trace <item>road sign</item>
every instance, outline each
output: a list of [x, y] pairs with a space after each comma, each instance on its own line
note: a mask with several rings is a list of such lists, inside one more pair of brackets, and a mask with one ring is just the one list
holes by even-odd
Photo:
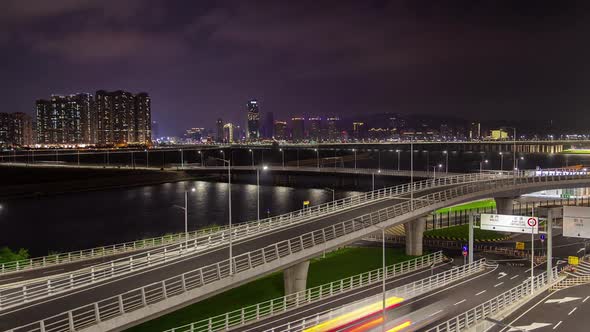
[[531, 233], [538, 234], [538, 218], [534, 217], [511, 215], [487, 214], [481, 214], [481, 229], [507, 232], [522, 233]]
[[544, 241], [546, 238], [545, 234], [541, 234], [540, 237], [541, 242], [545, 242]]
[[533, 227], [537, 226], [537, 219], [535, 217], [531, 217], [527, 219], [527, 224], [529, 227]]
[[579, 258], [576, 256], [568, 256], [568, 264], [573, 265], [578, 265], [579, 263]]
[[467, 250], [468, 252], [468, 246], [467, 245], [463, 245], [462, 248], [462, 250], [466, 252]]
[[590, 207], [564, 206], [563, 209], [563, 236], [570, 237], [586, 238], [590, 238]]
[[303, 200], [303, 205], [307, 206], [310, 205], [310, 201], [308, 200], [304, 201]]
[[524, 250], [525, 248], [525, 243], [523, 242], [516, 242], [516, 249], [519, 250]]
[[468, 253], [468, 252], [464, 250], [462, 253], [463, 256], [466, 257]]

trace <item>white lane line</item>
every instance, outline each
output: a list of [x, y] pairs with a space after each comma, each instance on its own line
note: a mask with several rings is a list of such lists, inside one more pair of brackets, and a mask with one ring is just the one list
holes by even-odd
[[583, 303], [587, 301], [590, 297], [590, 296], [586, 296], [588, 297], [584, 298], [583, 302], [582, 300]]
[[562, 322], [563, 321], [559, 321], [553, 328], [553, 330], [557, 329], [557, 328]]
[[[523, 313], [517, 317], [509, 323], [506, 325], [514, 325], [516, 321], [517, 321], [528, 313], [536, 307], [542, 303], [550, 297], [553, 296], [559, 292], [561, 291], [559, 290], [558, 290], [553, 293], [546, 296], [538, 302], [532, 306], [530, 307]], [[500, 332], [508, 331], [508, 327], [505, 327], [500, 330]], [[492, 326], [483, 331], [485, 332], [489, 331], [493, 326]], [[560, 323], [556, 324], [559, 325], [559, 324]]]
[[568, 314], [568, 316], [572, 314], [573, 312], [577, 310], [577, 307], [574, 307]]
[[505, 282], [501, 282], [495, 285], [493, 286], [496, 287], [497, 287], [503, 284]]
[[42, 272], [42, 274], [47, 274], [60, 271], [62, 271], [65, 269], [61, 268], [63, 269], [59, 269], [47, 271]]
[[481, 291], [475, 294], [477, 296], [482, 294], [486, 292], [488, 290], [484, 290], [482, 291]]
[[518, 277], [520, 275], [516, 275], [512, 277], [509, 279], [512, 280]]
[[443, 310], [439, 310], [435, 312], [430, 314], [430, 315], [427, 316], [430, 317], [438, 314], [442, 312], [443, 312]]
[[466, 301], [466, 299], [464, 299], [454, 304], [455, 306], [462, 303]]

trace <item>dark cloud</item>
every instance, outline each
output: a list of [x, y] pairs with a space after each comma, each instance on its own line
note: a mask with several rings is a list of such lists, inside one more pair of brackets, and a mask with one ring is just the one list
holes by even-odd
[[34, 100], [47, 94], [124, 88], [132, 91], [145, 90], [153, 95], [154, 115], [171, 134], [187, 126], [211, 126], [219, 114], [230, 121], [244, 122], [243, 105], [250, 96], [260, 98], [263, 110], [273, 110], [279, 119], [302, 113], [313, 115], [393, 111], [398, 112], [449, 113], [467, 118], [549, 116], [558, 108], [562, 114], [574, 115], [587, 107], [586, 60], [590, 53], [585, 41], [590, 31], [587, 6], [584, 2], [514, 1], [461, 1], [447, 2], [419, 0], [407, 1], [278, 1], [53, 0], [5, 0], [0, 15], [0, 43], [4, 56], [0, 68], [5, 76], [0, 86], [6, 93], [6, 108], [29, 112]]

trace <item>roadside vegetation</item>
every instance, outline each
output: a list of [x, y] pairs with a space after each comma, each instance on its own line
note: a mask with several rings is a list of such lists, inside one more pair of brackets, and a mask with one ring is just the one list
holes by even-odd
[[5, 263], [22, 260], [28, 259], [29, 258], [29, 254], [27, 249], [21, 248], [17, 250], [14, 251], [7, 247], [0, 247], [0, 264]]

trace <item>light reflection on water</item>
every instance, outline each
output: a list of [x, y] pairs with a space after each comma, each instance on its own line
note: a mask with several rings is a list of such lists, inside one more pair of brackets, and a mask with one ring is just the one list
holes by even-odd
[[[213, 224], [226, 224], [228, 219], [228, 208], [227, 183], [217, 183], [201, 181], [190, 181], [116, 190], [77, 193], [32, 199], [13, 200], [1, 203], [0, 220], [2, 227], [0, 246], [8, 246], [12, 248], [28, 248], [33, 256], [43, 255], [51, 251], [68, 251], [162, 235], [167, 233], [180, 232], [184, 230], [183, 210], [173, 206], [184, 206], [184, 190], [188, 187], [189, 225], [190, 230]], [[332, 192], [324, 189], [311, 189], [260, 185], [260, 218], [300, 209], [304, 200], [310, 200], [313, 205], [332, 200]], [[232, 184], [232, 212], [233, 222], [241, 222], [256, 219], [256, 185], [248, 184]], [[340, 198], [360, 192], [355, 191], [339, 191], [336, 197]], [[196, 192], [189, 192], [194, 187]]]

